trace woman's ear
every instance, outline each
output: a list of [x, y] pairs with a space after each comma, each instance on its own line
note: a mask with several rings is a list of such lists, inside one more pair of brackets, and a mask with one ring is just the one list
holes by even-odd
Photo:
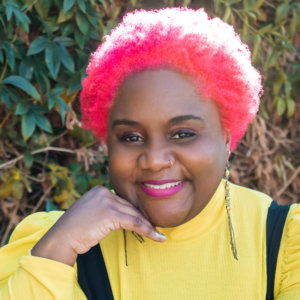
[[224, 134], [226, 146], [226, 150], [228, 157], [229, 158], [231, 151], [230, 152], [231, 144], [231, 134], [229, 130], [226, 130]]

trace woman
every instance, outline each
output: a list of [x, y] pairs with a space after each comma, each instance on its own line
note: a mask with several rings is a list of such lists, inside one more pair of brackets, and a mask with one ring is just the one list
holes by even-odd
[[[124, 20], [111, 34], [92, 56], [88, 69], [88, 77], [84, 80], [81, 101], [84, 125], [108, 145], [110, 179], [115, 193], [103, 187], [97, 186], [84, 195], [66, 212], [37, 213], [25, 219], [15, 230], [8, 245], [1, 249], [0, 286], [0, 299], [87, 299], [93, 299], [98, 296], [83, 287], [93, 280], [99, 267], [95, 267], [90, 278], [76, 270], [85, 266], [81, 258], [100, 244], [101, 249], [92, 260], [96, 265], [103, 254], [109, 282], [105, 289], [111, 289], [114, 299], [265, 299], [267, 290], [266, 233], [266, 221], [271, 199], [264, 194], [228, 183], [227, 164], [230, 150], [234, 149], [257, 112], [261, 90], [260, 75], [251, 65], [249, 51], [230, 27], [217, 18], [209, 19], [204, 11], [178, 8], [147, 12], [141, 11], [126, 15]], [[300, 299], [300, 207], [294, 204], [289, 210], [283, 231], [277, 263], [274, 290], [276, 299]], [[95, 288], [102, 287], [102, 282], [95, 280]]]

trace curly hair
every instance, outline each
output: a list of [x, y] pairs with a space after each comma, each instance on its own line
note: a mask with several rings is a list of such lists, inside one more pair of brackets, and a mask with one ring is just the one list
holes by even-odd
[[231, 134], [231, 149], [234, 149], [257, 112], [262, 89], [260, 73], [251, 65], [251, 54], [247, 46], [242, 43], [232, 26], [225, 23], [218, 18], [209, 18], [203, 9], [195, 10], [187, 8], [168, 8], [160, 10], [148, 11], [141, 10], [129, 13], [124, 17], [123, 22], [118, 25], [92, 55], [87, 70], [87, 77], [82, 81], [83, 89], [80, 96], [83, 127], [88, 129], [102, 140], [106, 140], [107, 136], [108, 112], [114, 100], [123, 81], [133, 74], [147, 70], [170, 69], [178, 72], [191, 78], [195, 87], [204, 99], [210, 99], [215, 102], [218, 109], [223, 130], [229, 130]]

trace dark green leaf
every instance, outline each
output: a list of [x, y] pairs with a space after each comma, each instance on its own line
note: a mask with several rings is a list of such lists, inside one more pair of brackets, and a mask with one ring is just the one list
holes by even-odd
[[82, 12], [86, 13], [86, 7], [85, 0], [77, 0], [78, 5], [81, 11], [84, 11]]
[[[68, 23], [68, 24], [64, 26], [62, 32], [62, 36], [64, 36], [64, 37], [69, 35], [74, 32], [74, 28], [75, 28], [73, 24], [72, 23]], [[74, 41], [72, 39], [72, 41], [74, 45]], [[64, 46], [66, 46], [65, 44]]]
[[90, 25], [84, 14], [80, 11], [79, 10], [76, 14], [76, 23], [81, 32], [85, 35], [88, 33]]
[[58, 98], [57, 101], [59, 105], [60, 113], [63, 125], [64, 125], [65, 121], [65, 110], [70, 111], [68, 106], [67, 105], [64, 101], [64, 100], [59, 97], [56, 98]]
[[83, 167], [83, 164], [81, 163], [74, 162], [70, 162], [68, 166], [72, 174], [79, 173]]
[[21, 89], [34, 98], [39, 100], [41, 99], [39, 94], [34, 86], [28, 81], [22, 77], [21, 76], [11, 75], [3, 80], [2, 82], [6, 84], [10, 84], [15, 86]]
[[49, 42], [48, 39], [43, 36], [39, 36], [41, 37], [36, 38], [31, 44], [28, 51], [27, 55], [31, 55], [36, 54], [42, 51], [47, 47]]
[[31, 80], [33, 76], [34, 66], [33, 67], [33, 62], [31, 58], [32, 57], [26, 57], [26, 58], [22, 60], [19, 66], [19, 75], [23, 77], [28, 80]]
[[72, 11], [65, 12], [62, 8], [62, 10], [60, 10], [59, 15], [57, 21], [57, 23], [61, 23], [65, 22], [69, 20], [73, 17], [74, 12]]
[[52, 109], [54, 106], [57, 99], [55, 98], [57, 97], [50, 94], [48, 97], [48, 107], [49, 111], [52, 110]]
[[60, 69], [60, 58], [58, 49], [56, 44], [52, 43], [46, 49], [45, 54], [45, 58], [46, 64], [51, 74], [55, 79]]
[[49, 199], [47, 199], [46, 202], [46, 212], [55, 211], [53, 210], [58, 210], [57, 206]]
[[61, 45], [59, 45], [60, 57], [62, 63], [69, 71], [74, 72], [75, 69], [74, 62], [69, 53], [66, 49], [66, 48]]
[[30, 31], [29, 30], [29, 28], [28, 24], [30, 23], [30, 19], [23, 13], [18, 10], [14, 10], [14, 14], [15, 14], [17, 20], [17, 24], [26, 32]]
[[16, 103], [20, 103], [22, 99], [21, 98], [18, 94], [18, 93], [15, 92], [15, 88], [11, 86], [4, 86], [4, 87], [8, 94], [10, 98], [11, 99]]
[[18, 115], [22, 115], [27, 114], [29, 109], [29, 105], [23, 104], [24, 103], [19, 103], [16, 108], [15, 114]]
[[12, 49], [10, 48], [6, 48], [5, 51], [7, 61], [9, 66], [11, 70], [13, 70], [15, 65], [15, 55]]
[[40, 16], [45, 20], [48, 15], [48, 14], [52, 1], [53, 0], [37, 0], [35, 4], [35, 8]]
[[49, 133], [52, 133], [52, 128], [50, 124], [50, 123], [46, 117], [42, 115], [37, 113], [38, 112], [34, 112], [34, 116], [36, 123], [37, 126], [43, 130]]
[[4, 59], [3, 53], [1, 49], [0, 51], [0, 63], [3, 63]]
[[0, 89], [0, 98], [5, 104], [10, 111], [12, 108], [12, 102], [11, 104], [10, 98], [7, 92], [2, 89]]
[[29, 150], [26, 150], [24, 156], [24, 163], [26, 168], [29, 169], [30, 169], [33, 163], [34, 159], [33, 155], [31, 154]]
[[58, 43], [63, 46], [66, 47], [74, 46], [74, 44], [75, 44], [73, 39], [68, 37], [62, 36], [58, 36], [53, 39], [54, 42]]
[[68, 83], [68, 94], [70, 94], [74, 92], [79, 89], [81, 89], [81, 78], [80, 74], [75, 74], [75, 76], [71, 78], [71, 79]]
[[75, 33], [75, 40], [80, 49], [83, 49], [85, 41], [85, 37], [84, 35], [79, 32], [81, 31], [76, 30]]
[[64, 0], [63, 3], [63, 8], [66, 13], [68, 11], [74, 6], [75, 0]]
[[36, 124], [35, 123], [35, 118], [32, 112], [27, 113], [29, 114], [22, 115], [22, 121], [21, 123], [22, 133], [24, 140], [26, 140], [31, 137], [35, 129]]

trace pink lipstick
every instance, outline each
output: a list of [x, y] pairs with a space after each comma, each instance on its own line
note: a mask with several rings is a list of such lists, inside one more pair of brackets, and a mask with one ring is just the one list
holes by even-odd
[[141, 187], [144, 192], [150, 196], [158, 198], [168, 197], [173, 195], [180, 191], [183, 187], [184, 185], [184, 181], [178, 180], [148, 180], [150, 181], [145, 181], [141, 183]]

